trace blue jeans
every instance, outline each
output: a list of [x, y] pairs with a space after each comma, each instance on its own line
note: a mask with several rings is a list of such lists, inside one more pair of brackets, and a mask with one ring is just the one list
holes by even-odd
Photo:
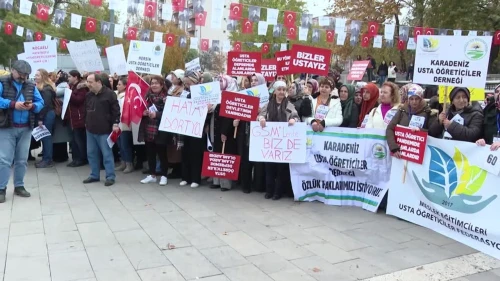
[[132, 131], [122, 131], [118, 140], [118, 143], [120, 151], [121, 160], [128, 163], [132, 163], [133, 161], [133, 138]]
[[55, 117], [55, 113], [52, 109], [52, 111], [47, 112], [44, 118], [43, 123], [52, 135], [42, 138], [41, 140], [43, 147], [43, 155], [42, 160], [48, 162], [52, 162], [53, 158], [53, 138]]
[[387, 76], [383, 75], [380, 75], [379, 78], [379, 84], [381, 88], [382, 84], [386, 81]]
[[24, 186], [24, 178], [27, 168], [27, 161], [31, 140], [31, 135], [32, 129], [28, 127], [23, 127], [21, 128], [4, 128], [0, 129], [0, 190], [5, 190], [9, 180], [12, 166], [14, 171], [14, 187]]
[[114, 159], [112, 149], [108, 146], [107, 139], [109, 135], [105, 134], [103, 135], [99, 135], [93, 134], [88, 131], [86, 132], [87, 140], [87, 156], [91, 169], [90, 178], [100, 180], [100, 162], [102, 154], [103, 163], [105, 168], [106, 176], [106, 180], [115, 180]]

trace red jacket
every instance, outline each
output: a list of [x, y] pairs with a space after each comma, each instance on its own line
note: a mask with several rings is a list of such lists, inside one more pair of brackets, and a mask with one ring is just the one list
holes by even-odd
[[72, 129], [85, 128], [85, 97], [89, 90], [87, 87], [86, 82], [83, 80], [78, 83], [79, 84], [69, 86], [72, 92], [67, 112], [66, 111], [65, 119], [70, 121], [71, 127]]

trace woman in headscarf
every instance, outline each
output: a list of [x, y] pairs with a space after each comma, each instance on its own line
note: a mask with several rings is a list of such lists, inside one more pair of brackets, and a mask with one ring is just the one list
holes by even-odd
[[[168, 163], [166, 143], [168, 143], [168, 138], [171, 134], [159, 130], [159, 127], [167, 96], [167, 90], [165, 86], [165, 81], [163, 77], [158, 75], [153, 75], [151, 78], [150, 87], [145, 97], [147, 108], [144, 112], [141, 122], [138, 135], [138, 142], [145, 142], [149, 171], [149, 175], [140, 182], [144, 184], [151, 183], [155, 183], [158, 181], [157, 177], [161, 177], [159, 184], [163, 186], [167, 184]], [[160, 174], [156, 170], [157, 158], [160, 163]], [[170, 114], [170, 112], [165, 112], [165, 114]]]
[[380, 91], [380, 105], [372, 110], [369, 114], [367, 123], [366, 128], [386, 129], [388, 124], [390, 123], [395, 114], [396, 114], [400, 104], [400, 98], [401, 98], [398, 87], [397, 85], [391, 82], [385, 82], [382, 87]]
[[[53, 162], [66, 162], [68, 159], [68, 145], [72, 140], [72, 132], [69, 120], [62, 120], [61, 116], [62, 112], [56, 112], [56, 116], [54, 124], [53, 145]], [[68, 79], [68, 74], [60, 70], [57, 74], [57, 79], [55, 83], [56, 87], [56, 97], [60, 104], [63, 104], [65, 89], [69, 88]]]
[[313, 98], [317, 98], [315, 97], [319, 96], [319, 84], [317, 80], [311, 78], [306, 81], [306, 82], [304, 90], [304, 94], [312, 97]]
[[422, 87], [416, 84], [405, 85], [406, 92], [409, 98], [407, 104], [401, 104], [397, 112], [387, 127], [386, 132], [387, 142], [390, 150], [395, 158], [400, 158], [400, 146], [396, 143], [394, 131], [397, 126], [411, 127], [413, 131], [428, 131], [429, 127], [437, 118], [438, 110], [431, 110], [424, 98], [424, 91]]
[[[185, 186], [189, 184], [193, 188], [198, 188], [201, 182], [201, 174], [203, 155], [206, 148], [206, 131], [201, 138], [197, 138], [188, 136], [182, 136], [182, 141], [178, 141], [179, 148], [181, 146], [182, 160], [182, 175], [180, 185]], [[185, 88], [184, 90], [189, 92], [192, 85], [200, 84], [202, 78], [201, 73], [194, 71], [189, 71], [185, 73], [183, 83]], [[187, 94], [187, 98], [191, 98], [191, 94]]]
[[[262, 127], [265, 127], [266, 122], [287, 122], [291, 126], [298, 122], [299, 122], [299, 117], [292, 103], [288, 102], [285, 96], [286, 90], [286, 84], [282, 81], [276, 81], [273, 86], [275, 90], [273, 96], [268, 103], [259, 114], [258, 119]], [[288, 179], [286, 177], [290, 174], [285, 171], [290, 168], [287, 163], [265, 163], [266, 171], [266, 191], [265, 198], [267, 199], [271, 198], [274, 200], [279, 200], [282, 196], [285, 190]]]
[[288, 99], [294, 106], [299, 115], [299, 118], [302, 118], [301, 113], [301, 106], [304, 100], [303, 98], [304, 96], [300, 88], [300, 85], [296, 82], [292, 82], [289, 88], [288, 89], [288, 93], [287, 97]]
[[342, 113], [342, 109], [341, 104], [339, 99], [332, 98], [331, 93], [335, 85], [332, 78], [328, 77], [321, 77], [319, 85], [319, 95], [315, 98], [312, 101], [311, 107], [312, 115], [304, 120], [307, 124], [311, 125], [313, 131], [317, 132], [321, 132], [327, 127], [337, 127], [341, 125], [343, 120]]
[[[237, 140], [238, 154], [241, 155], [240, 170], [240, 179], [243, 186], [243, 193], [250, 193], [252, 190], [260, 192], [265, 191], [265, 165], [261, 162], [249, 162], [249, 154], [250, 122], [237, 120], [233, 120], [234, 127], [237, 127]], [[251, 76], [251, 87], [255, 87], [266, 83], [264, 76], [260, 73], [256, 73]], [[252, 169], [255, 171], [252, 173]]]
[[483, 127], [484, 134], [483, 135], [485, 144], [492, 144], [494, 139], [500, 142], [500, 102], [498, 97], [500, 92], [500, 84], [495, 88], [494, 93], [486, 95], [485, 104], [483, 111], [484, 118]]
[[449, 95], [451, 104], [446, 112], [441, 112], [436, 120], [430, 124], [429, 135], [434, 137], [474, 143], [480, 139], [481, 139], [484, 119], [481, 107], [478, 105], [471, 105], [470, 100], [470, 91], [466, 88], [454, 87]]
[[355, 95], [355, 86], [348, 84], [346, 84], [341, 86], [339, 95], [340, 101], [342, 108], [342, 113], [343, 119], [342, 123], [339, 127], [357, 128], [359, 117], [359, 110], [358, 106], [354, 103]]
[[[213, 146], [213, 151], [217, 153], [222, 153], [222, 149], [224, 145], [224, 154], [237, 154], [237, 145], [236, 140], [234, 137], [234, 132], [235, 128], [233, 125], [233, 119], [219, 116], [220, 104], [218, 104], [209, 116], [209, 138], [210, 142]], [[224, 91], [237, 92], [238, 88], [237, 81], [233, 78], [227, 75], [222, 75], [215, 80], [219, 81], [221, 90]], [[233, 181], [226, 179], [213, 178], [213, 182], [210, 188], [215, 189], [220, 189], [222, 191], [227, 191], [232, 189]]]
[[56, 98], [56, 87], [53, 81], [51, 81], [49, 77], [49, 73], [44, 69], [38, 69], [35, 74], [35, 78], [36, 86], [40, 93], [44, 101], [44, 106], [41, 110], [38, 116], [38, 126], [45, 126], [51, 134], [41, 139], [43, 147], [43, 152], [42, 161], [35, 164], [36, 168], [48, 168], [53, 166], [53, 135], [52, 137], [54, 126], [55, 118], [56, 118], [54, 109], [55, 105], [54, 101]]
[[243, 76], [241, 80], [240, 89], [242, 90], [247, 89], [251, 87], [251, 77], [253, 76]]
[[378, 107], [379, 91], [378, 87], [373, 83], [368, 83], [361, 89], [362, 97], [362, 101], [359, 114], [358, 127], [365, 128], [368, 121], [370, 112], [375, 108]]

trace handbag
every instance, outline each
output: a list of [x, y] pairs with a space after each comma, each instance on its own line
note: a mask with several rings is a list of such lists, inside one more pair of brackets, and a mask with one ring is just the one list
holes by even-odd
[[62, 112], [62, 101], [58, 100], [60, 99], [54, 98], [53, 97], [54, 111], [56, 116], [61, 116]]

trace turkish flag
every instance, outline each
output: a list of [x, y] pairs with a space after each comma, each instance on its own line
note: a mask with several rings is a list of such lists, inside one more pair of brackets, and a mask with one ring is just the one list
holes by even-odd
[[34, 35], [34, 40], [37, 41], [42, 41], [43, 39], [43, 33], [41, 32], [35, 32]]
[[261, 47], [261, 52], [264, 53], [268, 53], [270, 49], [270, 44], [268, 43], [263, 43]]
[[157, 3], [152, 1], [145, 1], [144, 16], [144, 17], [153, 18], [156, 16], [157, 7]]
[[233, 51], [238, 52], [242, 51], [241, 50], [241, 42], [237, 41], [233, 43]]
[[291, 27], [287, 27], [287, 39], [292, 40], [296, 40], [297, 38], [297, 27], [295, 26], [289, 26]]
[[435, 34], [434, 29], [435, 28], [425, 28], [424, 30], [424, 34], [427, 35], [433, 35]]
[[98, 7], [102, 6], [102, 0], [90, 0], [89, 3], [91, 5], [96, 6], [100, 6]]
[[377, 36], [379, 28], [379, 24], [376, 22], [374, 22], [372, 21], [368, 23], [368, 35], [371, 37]]
[[146, 110], [146, 106], [144, 98], [149, 89], [149, 85], [139, 76], [133, 71], [129, 71], [128, 76], [128, 80], [123, 107], [121, 118], [121, 122], [129, 126], [132, 122], [136, 124], [139, 124], [142, 118], [144, 110]]
[[413, 34], [415, 41], [416, 42], [419, 35], [423, 35], [424, 33], [424, 31], [422, 27], [414, 27]]
[[295, 27], [296, 25], [296, 12], [290, 11], [285, 11], [284, 14], [284, 26], [287, 27]]
[[231, 3], [230, 6], [230, 10], [229, 19], [236, 20], [240, 20], [242, 16], [243, 5], [238, 3]]
[[67, 45], [68, 41], [65, 39], [61, 39], [60, 44], [60, 49], [63, 50], [67, 50]]
[[129, 27], [127, 31], [127, 37], [126, 35], [127, 40], [136, 40], [137, 36], [137, 28], [133, 27]]
[[172, 47], [173, 45], [174, 47], [175, 41], [175, 34], [169, 33], [170, 34], [166, 34], [166, 36], [165, 40], [166, 46]]
[[173, 12], [179, 12], [184, 10], [185, 4], [185, 0], [172, 0], [172, 6]]
[[398, 41], [398, 50], [405, 50], [406, 48], [406, 42], [404, 40], [400, 39]]
[[209, 49], [209, 39], [201, 39], [201, 45], [200, 47], [201, 51], [208, 51]]
[[12, 35], [14, 27], [13, 23], [7, 22], [6, 21], [4, 29], [4, 33], [8, 35]]
[[86, 19], [85, 30], [90, 33], [92, 33], [96, 31], [96, 28], [97, 24], [96, 19], [88, 17]]
[[326, 41], [330, 43], [333, 43], [334, 41], [335, 35], [335, 31], [333, 30], [327, 30], [326, 33]]
[[370, 39], [370, 35], [367, 33], [363, 35], [361, 43], [361, 46], [365, 48], [369, 46]]
[[197, 13], [195, 16], [195, 25], [200, 26], [205, 26], [207, 13], [206, 11], [205, 11], [201, 13]]
[[500, 45], [500, 30], [497, 30], [494, 35], [493, 40], [493, 44], [496, 45]]
[[37, 18], [43, 21], [47, 21], [49, 16], [49, 9], [51, 9], [47, 6], [42, 4], [37, 4], [37, 12], [36, 14]]
[[243, 20], [242, 29], [242, 33], [246, 34], [254, 32], [253, 31], [253, 22], [251, 21], [248, 18]]

